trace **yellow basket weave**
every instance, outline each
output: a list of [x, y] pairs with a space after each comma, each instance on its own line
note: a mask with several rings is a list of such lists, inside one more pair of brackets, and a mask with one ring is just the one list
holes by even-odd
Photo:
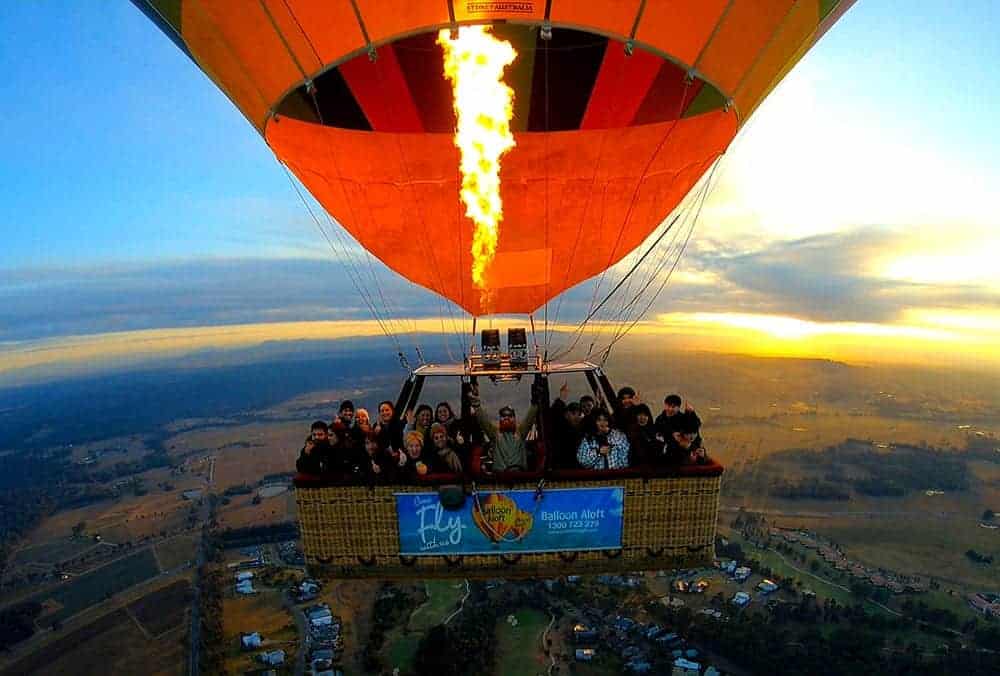
[[[625, 496], [621, 550], [542, 553], [401, 557], [394, 493], [433, 491], [433, 486], [350, 486], [296, 487], [296, 496], [302, 543], [309, 573], [320, 578], [405, 578], [548, 577], [589, 572], [611, 572], [693, 567], [710, 564], [713, 560], [721, 476], [649, 478], [610, 478], [606, 480], [570, 481], [547, 480], [545, 489], [615, 486], [623, 486]], [[479, 491], [535, 490], [534, 482], [480, 484]]]

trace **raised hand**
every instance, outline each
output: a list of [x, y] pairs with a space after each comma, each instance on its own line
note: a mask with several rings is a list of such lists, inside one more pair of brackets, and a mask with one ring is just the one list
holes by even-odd
[[684, 406], [684, 412], [692, 412], [695, 410], [689, 402], [685, 401]]
[[405, 411], [405, 420], [409, 425], [413, 425], [415, 420], [415, 413], [414, 409], [410, 408]]
[[569, 394], [569, 390], [568, 383], [564, 382], [561, 386], [559, 390], [559, 397], [562, 401], [566, 402]]

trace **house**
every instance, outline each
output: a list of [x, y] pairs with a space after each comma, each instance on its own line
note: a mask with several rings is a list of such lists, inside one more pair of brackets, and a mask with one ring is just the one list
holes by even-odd
[[647, 639], [653, 640], [662, 633], [663, 633], [664, 629], [657, 625], [653, 624], [646, 629], [645, 634]]
[[738, 562], [734, 560], [729, 560], [722, 566], [722, 570], [723, 570], [728, 574], [732, 575], [735, 571], [738, 566]]
[[250, 650], [258, 648], [262, 645], [262, 638], [258, 632], [254, 632], [247, 634], [241, 634], [241, 646], [243, 650]]
[[580, 661], [587, 662], [592, 661], [595, 655], [594, 649], [588, 648], [579, 648], [575, 650], [575, 657], [576, 661]]
[[710, 584], [709, 580], [704, 579], [700, 579], [689, 587], [689, 591], [693, 593], [703, 593], [709, 588]]
[[235, 589], [236, 593], [244, 595], [248, 595], [256, 593], [250, 580], [246, 580], [236, 584]]
[[688, 660], [684, 658], [677, 658], [673, 663], [672, 675], [677, 676], [696, 675], [700, 674], [701, 667], [699, 663]]
[[261, 662], [270, 666], [278, 666], [284, 663], [285, 659], [285, 652], [279, 649], [279, 650], [265, 652], [258, 655], [258, 658]]
[[254, 577], [254, 573], [249, 571], [240, 571], [235, 574], [235, 581], [240, 582], [250, 580]]
[[748, 579], [751, 575], [751, 571], [749, 567], [741, 566], [734, 569], [733, 576], [736, 581], [742, 582]]
[[318, 592], [320, 588], [319, 583], [314, 580], [306, 579], [299, 583], [297, 588], [300, 594], [313, 594]]
[[617, 616], [612, 623], [612, 626], [616, 629], [623, 632], [627, 632], [634, 628], [635, 624], [635, 621], [627, 617]]
[[744, 591], [740, 591], [735, 594], [731, 600], [732, 603], [738, 607], [744, 607], [749, 604], [752, 598], [750, 594]]
[[713, 666], [708, 666], [704, 672], [704, 676], [721, 676], [719, 670]]
[[655, 639], [657, 642], [669, 647], [673, 647], [679, 645], [683, 642], [683, 639], [676, 633], [671, 632], [663, 635]]
[[566, 579], [567, 583], [572, 584], [576, 584], [580, 582], [581, 578], [581, 576], [577, 575], [570, 575], [566, 577]]
[[757, 585], [757, 589], [763, 594], [769, 594], [779, 589], [779, 585], [768, 579], [764, 579], [761, 583]]
[[583, 624], [576, 624], [573, 628], [573, 638], [575, 643], [584, 643], [596, 641], [598, 637], [597, 631]]
[[632, 660], [624, 665], [626, 670], [638, 674], [651, 672], [652, 666], [650, 662], [643, 660]]

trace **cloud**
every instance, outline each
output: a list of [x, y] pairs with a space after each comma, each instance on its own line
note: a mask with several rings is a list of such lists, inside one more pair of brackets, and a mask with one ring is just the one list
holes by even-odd
[[747, 253], [735, 253], [709, 241], [706, 246], [695, 245], [683, 264], [700, 275], [712, 274], [717, 280], [713, 286], [680, 282], [669, 287], [669, 295], [657, 304], [659, 309], [702, 311], [746, 311], [791, 316], [818, 321], [861, 322], [890, 322], [900, 319], [907, 310], [924, 307], [967, 309], [994, 307], [1000, 300], [997, 290], [985, 284], [925, 284], [882, 276], [876, 264], [890, 252], [912, 248], [912, 234], [900, 229], [870, 226], [767, 244], [759, 250]]
[[[192, 261], [146, 265], [126, 265], [81, 269], [67, 268], [0, 270], [0, 341], [16, 341], [52, 337], [174, 327], [239, 324], [278, 321], [365, 319], [371, 317], [363, 298], [355, 291], [347, 267], [341, 262], [300, 259], [270, 260], [241, 259]], [[437, 315], [442, 309], [435, 296], [384, 270], [376, 273], [384, 295], [393, 299], [393, 315], [404, 312], [409, 318]], [[366, 285], [374, 286], [366, 269]]]

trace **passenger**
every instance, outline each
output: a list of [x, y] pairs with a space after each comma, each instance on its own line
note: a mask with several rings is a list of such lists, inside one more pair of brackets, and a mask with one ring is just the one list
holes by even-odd
[[371, 470], [373, 474], [382, 479], [387, 478], [391, 472], [393, 468], [388, 466], [395, 460], [380, 447], [378, 435], [374, 432], [369, 432], [365, 441], [365, 448], [371, 463]]
[[371, 418], [366, 408], [358, 408], [355, 414], [356, 426], [366, 435], [371, 431]]
[[453, 410], [448, 402], [440, 402], [435, 408], [435, 417], [434, 422], [438, 423], [446, 427], [450, 436], [453, 436], [455, 431], [454, 429], [459, 419], [454, 414]]
[[619, 430], [611, 427], [610, 415], [605, 411], [600, 409], [594, 414], [592, 425], [580, 444], [577, 454], [577, 459], [581, 466], [588, 469], [602, 470], [627, 468], [629, 464], [629, 443], [625, 435]]
[[430, 406], [425, 404], [420, 404], [414, 412], [413, 408], [406, 411], [406, 431], [416, 431], [421, 432], [426, 438], [429, 434], [430, 427], [433, 423], [434, 413]]
[[340, 404], [338, 416], [330, 426], [330, 432], [338, 436], [338, 441], [333, 444], [339, 448], [363, 451], [365, 433], [356, 425], [354, 404], [349, 400], [345, 400]]
[[676, 414], [671, 438], [667, 440], [665, 451], [665, 459], [672, 464], [704, 464], [708, 462], [707, 453], [701, 442], [700, 432], [700, 421], [695, 413], [691, 410]]
[[581, 410], [582, 417], [585, 419], [590, 417], [596, 407], [596, 402], [593, 396], [585, 395], [580, 398], [579, 403]]
[[300, 452], [296, 465], [297, 471], [304, 474], [321, 475], [331, 471], [334, 451], [330, 443], [327, 424], [322, 421], [315, 421], [311, 426], [311, 433]]
[[677, 430], [677, 424], [681, 420], [680, 415], [690, 413], [700, 429], [701, 421], [694, 409], [689, 403], [682, 404], [682, 398], [676, 394], [671, 394], [665, 397], [663, 412], [656, 418], [655, 425], [657, 429], [657, 433], [661, 440], [668, 444]]
[[618, 391], [614, 408], [615, 423], [619, 429], [628, 431], [634, 421], [635, 406], [640, 403], [639, 396], [632, 387], [627, 386], [622, 388]]
[[396, 470], [397, 478], [404, 481], [412, 481], [427, 474], [429, 470], [428, 466], [424, 459], [424, 438], [421, 432], [415, 431], [409, 431], [404, 438], [405, 452], [400, 453], [398, 457], [399, 464]]
[[431, 430], [431, 436], [435, 454], [431, 457], [433, 470], [440, 473], [463, 473], [463, 463], [455, 448], [454, 443], [449, 436], [447, 428], [442, 423], [433, 423]]
[[631, 465], [656, 463], [663, 454], [664, 443], [657, 436], [657, 432], [650, 409], [647, 405], [641, 403], [634, 406], [633, 421], [628, 430], [628, 436], [631, 449]]
[[534, 423], [538, 407], [533, 403], [529, 409], [523, 422], [518, 426], [515, 410], [509, 406], [502, 407], [498, 413], [498, 423], [494, 424], [487, 417], [477, 396], [472, 399], [472, 408], [483, 434], [493, 440], [492, 455], [493, 460], [492, 471], [527, 470], [528, 466], [527, 449], [525, 440]]
[[398, 451], [403, 449], [403, 423], [395, 415], [395, 410], [392, 401], [384, 401], [379, 404], [378, 413], [379, 417], [373, 429], [378, 436], [380, 449], [384, 451], [391, 449]]
[[560, 388], [558, 398], [552, 403], [551, 408], [554, 436], [552, 447], [554, 454], [552, 466], [556, 468], [573, 468], [578, 467], [576, 456], [583, 434], [583, 414], [579, 403], [574, 401], [566, 404], [569, 391], [568, 384], [564, 383]]

